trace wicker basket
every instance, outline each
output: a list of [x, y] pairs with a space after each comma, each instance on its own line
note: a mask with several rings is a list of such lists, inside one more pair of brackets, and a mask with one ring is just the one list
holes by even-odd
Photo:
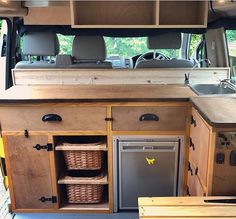
[[103, 185], [92, 185], [94, 184], [87, 185], [89, 184], [74, 185], [70, 184], [72, 185], [66, 185], [67, 191], [68, 204], [69, 203], [76, 204], [86, 204], [99, 203], [102, 201], [103, 191]]
[[101, 169], [103, 160], [103, 152], [101, 151], [63, 151], [66, 164], [68, 170], [97, 170]]

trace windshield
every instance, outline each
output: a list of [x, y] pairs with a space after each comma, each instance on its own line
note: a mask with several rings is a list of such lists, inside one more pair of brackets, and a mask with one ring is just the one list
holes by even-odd
[[[135, 37], [131, 38], [131, 37], [124, 38], [104, 37], [105, 42], [107, 51], [107, 56], [115, 56], [132, 57], [137, 55], [146, 53], [153, 50], [148, 49], [147, 46], [147, 37]], [[166, 56], [170, 57], [171, 58], [179, 58], [180, 50], [181, 49], [157, 49], [156, 52], [159, 52]]]

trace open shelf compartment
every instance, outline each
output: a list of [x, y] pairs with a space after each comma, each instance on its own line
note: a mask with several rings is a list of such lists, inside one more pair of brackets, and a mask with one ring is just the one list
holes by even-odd
[[157, 11], [158, 13], [157, 6], [157, 1], [71, 1], [71, 6], [72, 26], [76, 27], [91, 26], [116, 26], [123, 25], [121, 26], [130, 25], [157, 25]]
[[203, 26], [207, 24], [207, 15], [208, 11], [207, 2], [205, 1], [164, 1], [164, 0], [159, 2], [159, 25], [162, 26], [190, 26]]

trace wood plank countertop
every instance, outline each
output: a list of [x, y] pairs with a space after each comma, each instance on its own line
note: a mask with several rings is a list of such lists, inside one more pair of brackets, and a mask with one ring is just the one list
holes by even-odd
[[189, 87], [181, 85], [78, 85], [59, 85], [50, 86], [44, 85], [46, 86], [14, 86], [4, 92], [0, 93], [0, 102], [41, 102], [72, 102], [70, 101], [79, 102], [93, 102], [132, 101], [137, 101], [135, 102], [144, 101], [188, 101], [190, 97], [194, 97], [197, 96]]
[[220, 96], [222, 97], [201, 97], [191, 98], [191, 102], [192, 102], [194, 107], [198, 110], [202, 117], [211, 125], [217, 128], [236, 128], [236, 97], [226, 97]]
[[139, 213], [140, 219], [159, 218], [157, 219], [172, 218], [183, 218], [181, 219], [190, 218], [220, 218], [228, 218], [226, 219], [236, 218], [236, 204], [232, 204], [214, 203], [205, 202], [204, 200], [208, 200], [231, 199], [235, 199], [236, 197], [229, 197], [162, 197], [154, 198], [156, 197], [146, 198], [139, 198], [138, 202], [139, 204]]

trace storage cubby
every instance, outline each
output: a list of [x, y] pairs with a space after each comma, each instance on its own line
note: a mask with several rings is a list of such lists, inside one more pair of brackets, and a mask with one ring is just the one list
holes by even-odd
[[159, 24], [160, 26], [164, 25], [171, 26], [190, 26], [188, 27], [195, 26], [203, 26], [207, 24], [207, 3], [204, 1], [160, 1], [159, 4]]
[[60, 203], [59, 204], [61, 209], [65, 209], [86, 210], [94, 208], [97, 210], [109, 210], [108, 195], [108, 173], [106, 136], [58, 136], [54, 138], [56, 154], [57, 175], [58, 191]]
[[104, 26], [109, 26], [113, 27], [123, 25], [121, 26], [132, 25], [136, 26], [141, 25], [157, 25], [157, 17], [156, 13], [158, 12], [157, 7], [156, 1], [71, 1], [72, 17], [72, 26], [77, 27], [90, 26], [90, 25], [94, 26], [98, 25], [99, 27]]
[[207, 26], [208, 8], [208, 1], [164, 1], [166, 0], [137, 1], [71, 1], [71, 25], [75, 28], [195, 28], [202, 28]]

